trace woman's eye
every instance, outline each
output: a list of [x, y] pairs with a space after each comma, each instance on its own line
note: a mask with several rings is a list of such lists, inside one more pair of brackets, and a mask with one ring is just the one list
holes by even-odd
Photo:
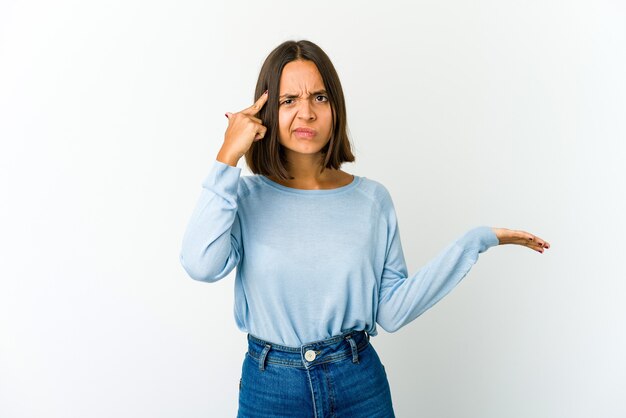
[[[324, 102], [328, 101], [328, 97], [323, 95], [319, 95], [315, 97], [318, 98], [323, 98], [322, 102]], [[292, 104], [290, 103], [294, 100], [292, 99], [286, 99], [281, 103], [284, 104]]]

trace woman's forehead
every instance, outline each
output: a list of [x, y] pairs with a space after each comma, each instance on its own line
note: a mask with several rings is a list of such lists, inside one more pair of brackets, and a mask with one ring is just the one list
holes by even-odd
[[287, 64], [283, 69], [280, 80], [280, 95], [291, 94], [298, 94], [316, 92], [325, 88], [321, 75], [313, 62], [309, 61], [294, 61]]

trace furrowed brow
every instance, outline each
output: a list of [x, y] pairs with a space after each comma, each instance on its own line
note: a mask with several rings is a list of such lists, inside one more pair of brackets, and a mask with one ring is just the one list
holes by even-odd
[[[295, 98], [299, 97], [298, 95], [291, 93], [286, 93], [282, 95], [278, 98]], [[327, 94], [327, 91], [323, 89], [322, 90], [316, 91], [311, 93], [311, 95], [325, 94]]]

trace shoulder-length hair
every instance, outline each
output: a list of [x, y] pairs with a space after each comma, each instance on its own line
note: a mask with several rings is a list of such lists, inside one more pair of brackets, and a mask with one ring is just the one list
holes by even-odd
[[280, 79], [285, 65], [291, 61], [300, 60], [308, 60], [314, 63], [321, 75], [331, 108], [332, 114], [332, 124], [330, 140], [321, 151], [324, 157], [320, 172], [327, 168], [339, 169], [342, 163], [355, 161], [355, 157], [352, 153], [348, 133], [344, 95], [338, 75], [332, 63], [326, 53], [318, 46], [312, 42], [305, 40], [296, 41], [289, 40], [276, 47], [267, 57], [262, 65], [255, 90], [254, 101], [258, 100], [265, 90], [269, 90], [269, 97], [257, 116], [267, 129], [264, 138], [253, 142], [250, 148], [245, 154], [246, 163], [253, 173], [269, 176], [275, 176], [281, 180], [292, 179], [286, 168], [287, 162], [283, 148], [279, 140], [278, 112]]

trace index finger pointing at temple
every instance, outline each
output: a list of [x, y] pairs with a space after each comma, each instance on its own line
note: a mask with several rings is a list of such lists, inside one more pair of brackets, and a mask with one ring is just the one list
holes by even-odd
[[261, 95], [261, 96], [253, 105], [246, 109], [241, 112], [241, 113], [249, 115], [256, 115], [261, 109], [266, 102], [268, 97], [268, 93], [265, 93]]

